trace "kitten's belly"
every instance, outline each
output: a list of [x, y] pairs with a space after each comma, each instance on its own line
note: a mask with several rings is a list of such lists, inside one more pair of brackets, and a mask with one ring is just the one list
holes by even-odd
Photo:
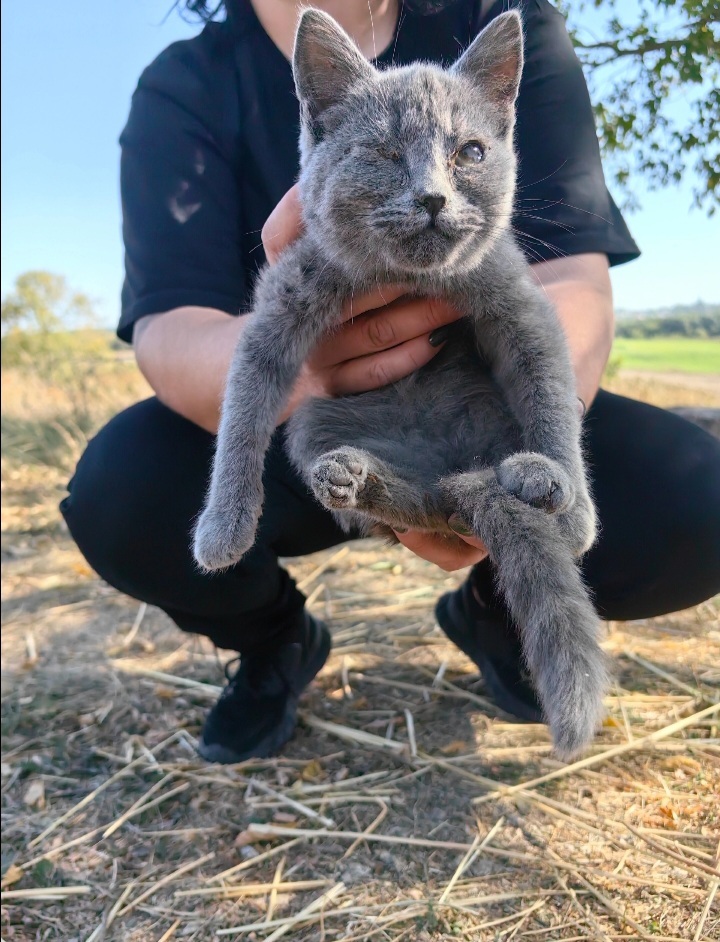
[[335, 399], [314, 399], [303, 406], [289, 422], [289, 438], [303, 441], [300, 452], [310, 459], [345, 444], [363, 448], [397, 466], [417, 469], [426, 479], [438, 478], [449, 472], [496, 464], [520, 447], [520, 432], [486, 366], [474, 350], [461, 349], [451, 342], [430, 363], [410, 376], [381, 389]]

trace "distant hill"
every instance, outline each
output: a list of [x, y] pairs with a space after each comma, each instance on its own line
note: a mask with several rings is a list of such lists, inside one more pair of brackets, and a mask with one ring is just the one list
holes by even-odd
[[659, 319], [670, 317], [683, 318], [687, 316], [709, 317], [713, 318], [720, 316], [720, 302], [705, 302], [699, 300], [692, 304], [681, 304], [669, 307], [641, 310], [616, 309], [616, 319], [621, 320]]

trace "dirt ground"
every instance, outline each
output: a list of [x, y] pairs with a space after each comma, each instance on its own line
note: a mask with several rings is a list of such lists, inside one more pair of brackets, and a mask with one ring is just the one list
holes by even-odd
[[[165, 616], [113, 591], [88, 569], [61, 523], [56, 508], [67, 472], [38, 462], [21, 462], [15, 453], [3, 466], [3, 628], [2, 731], [3, 864], [2, 939], [74, 942], [201, 940], [439, 940], [547, 942], [592, 939], [710, 940], [720, 938], [720, 601], [652, 621], [608, 625], [604, 645], [613, 660], [615, 678], [604, 728], [583, 761], [566, 766], [552, 758], [545, 728], [508, 721], [488, 700], [475, 667], [446, 641], [433, 619], [433, 600], [460, 582], [463, 574], [448, 575], [403, 551], [368, 540], [287, 562], [317, 613], [332, 625], [335, 652], [302, 701], [302, 721], [282, 757], [228, 767], [203, 764], [193, 750], [204, 715], [222, 683], [226, 653], [179, 632]], [[650, 392], [664, 404], [712, 404], [710, 379], [704, 393], [657, 382]]]

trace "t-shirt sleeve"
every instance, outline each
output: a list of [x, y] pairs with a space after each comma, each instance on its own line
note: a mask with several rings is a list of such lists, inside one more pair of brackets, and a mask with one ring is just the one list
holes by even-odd
[[223, 137], [223, 128], [234, 127], [233, 117], [223, 112], [223, 96], [211, 91], [221, 85], [218, 76], [207, 76], [207, 67], [185, 52], [182, 42], [164, 52], [143, 74], [133, 98], [128, 122], [121, 136], [121, 191], [125, 253], [125, 276], [118, 336], [131, 342], [134, 324], [141, 317], [186, 305], [210, 307], [237, 314], [246, 298], [245, 275], [241, 264], [239, 193], [231, 142]]
[[519, 174], [513, 224], [529, 261], [549, 260], [560, 256], [594, 252], [607, 254], [611, 266], [637, 258], [639, 250], [606, 186], [588, 90], [580, 63], [576, 56], [562, 15], [546, 0], [527, 0], [519, 4], [524, 14], [525, 63], [517, 105], [516, 145], [519, 156]]

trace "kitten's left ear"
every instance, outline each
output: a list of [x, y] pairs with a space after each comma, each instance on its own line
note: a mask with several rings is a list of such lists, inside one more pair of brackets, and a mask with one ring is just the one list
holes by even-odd
[[343, 101], [351, 89], [361, 83], [374, 78], [375, 70], [363, 56], [353, 41], [329, 15], [317, 9], [308, 9], [303, 13], [297, 29], [293, 59], [293, 69], [297, 93], [310, 119], [314, 121], [327, 109]]
[[479, 34], [450, 71], [454, 74], [461, 75], [478, 85], [486, 99], [494, 104], [510, 111], [517, 96], [523, 63], [522, 19], [517, 11], [509, 11], [498, 16]]

